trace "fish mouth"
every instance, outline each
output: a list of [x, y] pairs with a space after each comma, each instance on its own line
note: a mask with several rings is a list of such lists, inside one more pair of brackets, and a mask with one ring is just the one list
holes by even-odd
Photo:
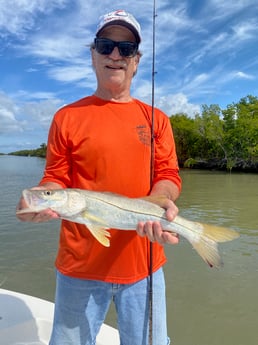
[[23, 197], [29, 208], [34, 208], [32, 209], [38, 208], [36, 209], [41, 209], [40, 205], [41, 203], [40, 197], [39, 199], [36, 194], [31, 192], [30, 190], [26, 189], [22, 192]]

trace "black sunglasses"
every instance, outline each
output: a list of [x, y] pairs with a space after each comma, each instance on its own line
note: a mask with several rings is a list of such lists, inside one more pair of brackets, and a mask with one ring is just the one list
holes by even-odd
[[126, 57], [133, 57], [137, 54], [138, 48], [138, 43], [134, 42], [126, 41], [121, 41], [117, 42], [106, 38], [95, 38], [94, 42], [96, 50], [99, 54], [106, 55], [107, 55], [111, 54], [115, 47], [118, 47], [119, 52], [121, 56]]

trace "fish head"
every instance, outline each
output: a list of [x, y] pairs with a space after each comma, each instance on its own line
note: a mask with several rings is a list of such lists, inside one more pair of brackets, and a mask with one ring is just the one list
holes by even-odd
[[24, 198], [26, 203], [28, 204], [28, 208], [32, 211], [40, 211], [49, 208], [57, 212], [59, 208], [60, 208], [67, 203], [67, 194], [64, 190], [60, 189], [56, 190], [34, 189], [25, 189], [22, 194]]

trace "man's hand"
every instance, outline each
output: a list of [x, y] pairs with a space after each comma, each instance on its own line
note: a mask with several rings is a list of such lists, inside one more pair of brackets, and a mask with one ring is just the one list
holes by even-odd
[[[179, 236], [175, 233], [168, 232], [163, 230], [159, 222], [147, 221], [149, 222], [139, 222], [136, 230], [139, 236], [143, 237], [147, 236], [151, 242], [157, 242], [163, 245], [167, 243], [170, 244], [179, 244]], [[178, 213], [178, 209], [174, 202], [167, 198], [155, 198], [155, 203], [167, 210], [166, 211], [166, 216], [169, 221], [171, 221], [175, 218]], [[154, 198], [150, 197], [149, 200], [154, 203]], [[148, 197], [145, 199], [148, 200]]]

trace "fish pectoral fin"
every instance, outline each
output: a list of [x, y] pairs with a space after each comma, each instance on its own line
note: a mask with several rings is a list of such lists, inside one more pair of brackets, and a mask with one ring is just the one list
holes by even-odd
[[108, 247], [110, 246], [110, 239], [109, 241], [110, 233], [105, 229], [109, 228], [107, 224], [102, 219], [95, 216], [85, 210], [86, 211], [81, 212], [81, 217], [85, 219], [85, 223], [87, 227], [91, 233], [103, 246]]
[[99, 226], [99, 227], [108, 228], [108, 226], [104, 221], [104, 220], [96, 216], [91, 214], [85, 210], [81, 212], [81, 217], [82, 217], [89, 221], [95, 225], [95, 224]]
[[110, 239], [109, 241], [110, 233], [103, 227], [98, 226], [100, 225], [87, 225], [87, 227], [91, 233], [103, 246], [108, 247], [110, 246]]

